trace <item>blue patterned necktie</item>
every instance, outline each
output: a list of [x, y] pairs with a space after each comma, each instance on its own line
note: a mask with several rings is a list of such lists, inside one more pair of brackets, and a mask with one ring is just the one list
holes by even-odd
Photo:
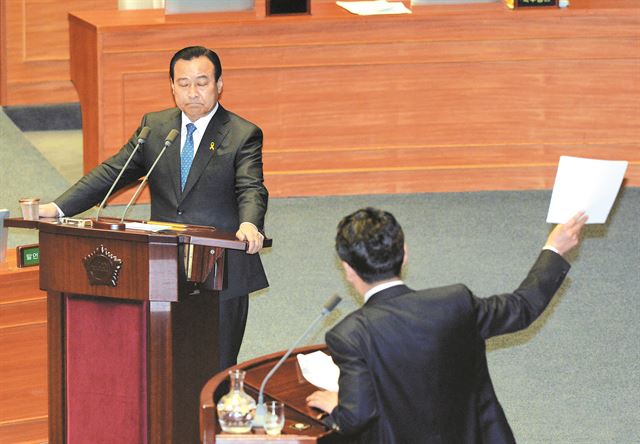
[[185, 186], [191, 166], [193, 161], [194, 155], [194, 147], [193, 134], [197, 127], [192, 123], [188, 123], [186, 127], [187, 127], [187, 134], [184, 146], [181, 153], [181, 190], [184, 190]]

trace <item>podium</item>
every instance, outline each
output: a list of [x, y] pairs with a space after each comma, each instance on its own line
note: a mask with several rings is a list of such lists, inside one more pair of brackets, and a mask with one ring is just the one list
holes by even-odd
[[287, 359], [269, 381], [265, 389], [265, 401], [276, 400], [285, 403], [285, 425], [280, 436], [269, 436], [263, 433], [241, 434], [222, 433], [218, 422], [216, 406], [213, 401], [213, 395], [218, 386], [228, 378], [229, 370], [240, 369], [246, 372], [244, 390], [257, 401], [259, 389], [264, 378], [285, 353], [283, 351], [260, 357], [237, 365], [219, 373], [209, 380], [200, 391], [200, 439], [203, 444], [225, 444], [268, 443], [290, 444], [333, 443], [340, 444], [350, 442], [350, 438], [339, 435], [328, 429], [318, 418], [320, 411], [307, 407], [305, 398], [314, 391], [320, 390], [304, 379], [295, 356], [299, 353], [308, 353], [319, 350], [327, 351], [325, 344], [297, 348]]
[[[25, 221], [21, 219], [6, 219], [5, 226], [40, 229], [40, 287], [47, 292], [49, 402], [49, 443], [192, 443], [198, 441], [199, 390], [218, 370], [218, 310], [217, 291], [223, 287], [225, 249], [245, 250], [247, 245], [231, 234], [220, 232], [211, 227], [176, 226], [157, 232], [128, 229], [120, 231], [65, 225], [56, 220]], [[198, 291], [203, 286], [214, 291]]]

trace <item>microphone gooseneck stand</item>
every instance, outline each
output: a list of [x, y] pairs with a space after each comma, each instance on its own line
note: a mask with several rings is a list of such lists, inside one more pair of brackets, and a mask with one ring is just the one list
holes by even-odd
[[335, 294], [324, 304], [321, 314], [315, 319], [298, 339], [287, 351], [266, 376], [263, 380], [259, 392], [255, 416], [253, 422], [253, 427], [264, 427], [264, 417], [266, 413], [266, 407], [264, 403], [264, 390], [268, 381], [272, 376], [276, 372], [302, 340], [303, 340], [316, 325], [321, 320], [327, 315], [339, 304], [342, 299], [339, 295]]
[[[143, 127], [138, 136], [137, 143], [132, 152], [128, 158], [125, 164], [114, 181], [111, 187], [100, 204], [97, 210], [95, 218], [95, 222], [99, 222], [100, 214], [105, 206], [108, 199], [112, 193], [124, 172], [138, 150], [146, 141], [149, 135], [150, 129], [148, 126]], [[113, 224], [107, 224], [111, 228], [113, 228]]]
[[120, 220], [120, 224], [124, 224], [124, 220], [129, 209], [138, 196], [148, 179], [156, 165], [168, 147], [172, 144], [179, 134], [178, 130], [172, 129], [167, 136], [164, 142], [164, 146], [147, 173], [145, 177], [130, 200], [124, 211], [122, 216]]

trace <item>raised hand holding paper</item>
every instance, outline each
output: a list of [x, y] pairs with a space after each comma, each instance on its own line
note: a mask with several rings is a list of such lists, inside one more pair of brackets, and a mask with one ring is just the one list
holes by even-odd
[[596, 224], [605, 223], [619, 190], [628, 165], [627, 161], [600, 160], [566, 156], [561, 156], [559, 162], [546, 223], [565, 223], [575, 214], [579, 211], [585, 211], [589, 218], [587, 223]]

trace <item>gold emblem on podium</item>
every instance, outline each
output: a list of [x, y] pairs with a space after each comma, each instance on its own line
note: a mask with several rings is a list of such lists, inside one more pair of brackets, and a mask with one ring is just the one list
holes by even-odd
[[110, 252], [101, 244], [91, 253], [85, 257], [82, 261], [88, 276], [89, 283], [92, 285], [103, 285], [116, 287], [120, 270], [122, 266], [122, 260], [118, 258]]

